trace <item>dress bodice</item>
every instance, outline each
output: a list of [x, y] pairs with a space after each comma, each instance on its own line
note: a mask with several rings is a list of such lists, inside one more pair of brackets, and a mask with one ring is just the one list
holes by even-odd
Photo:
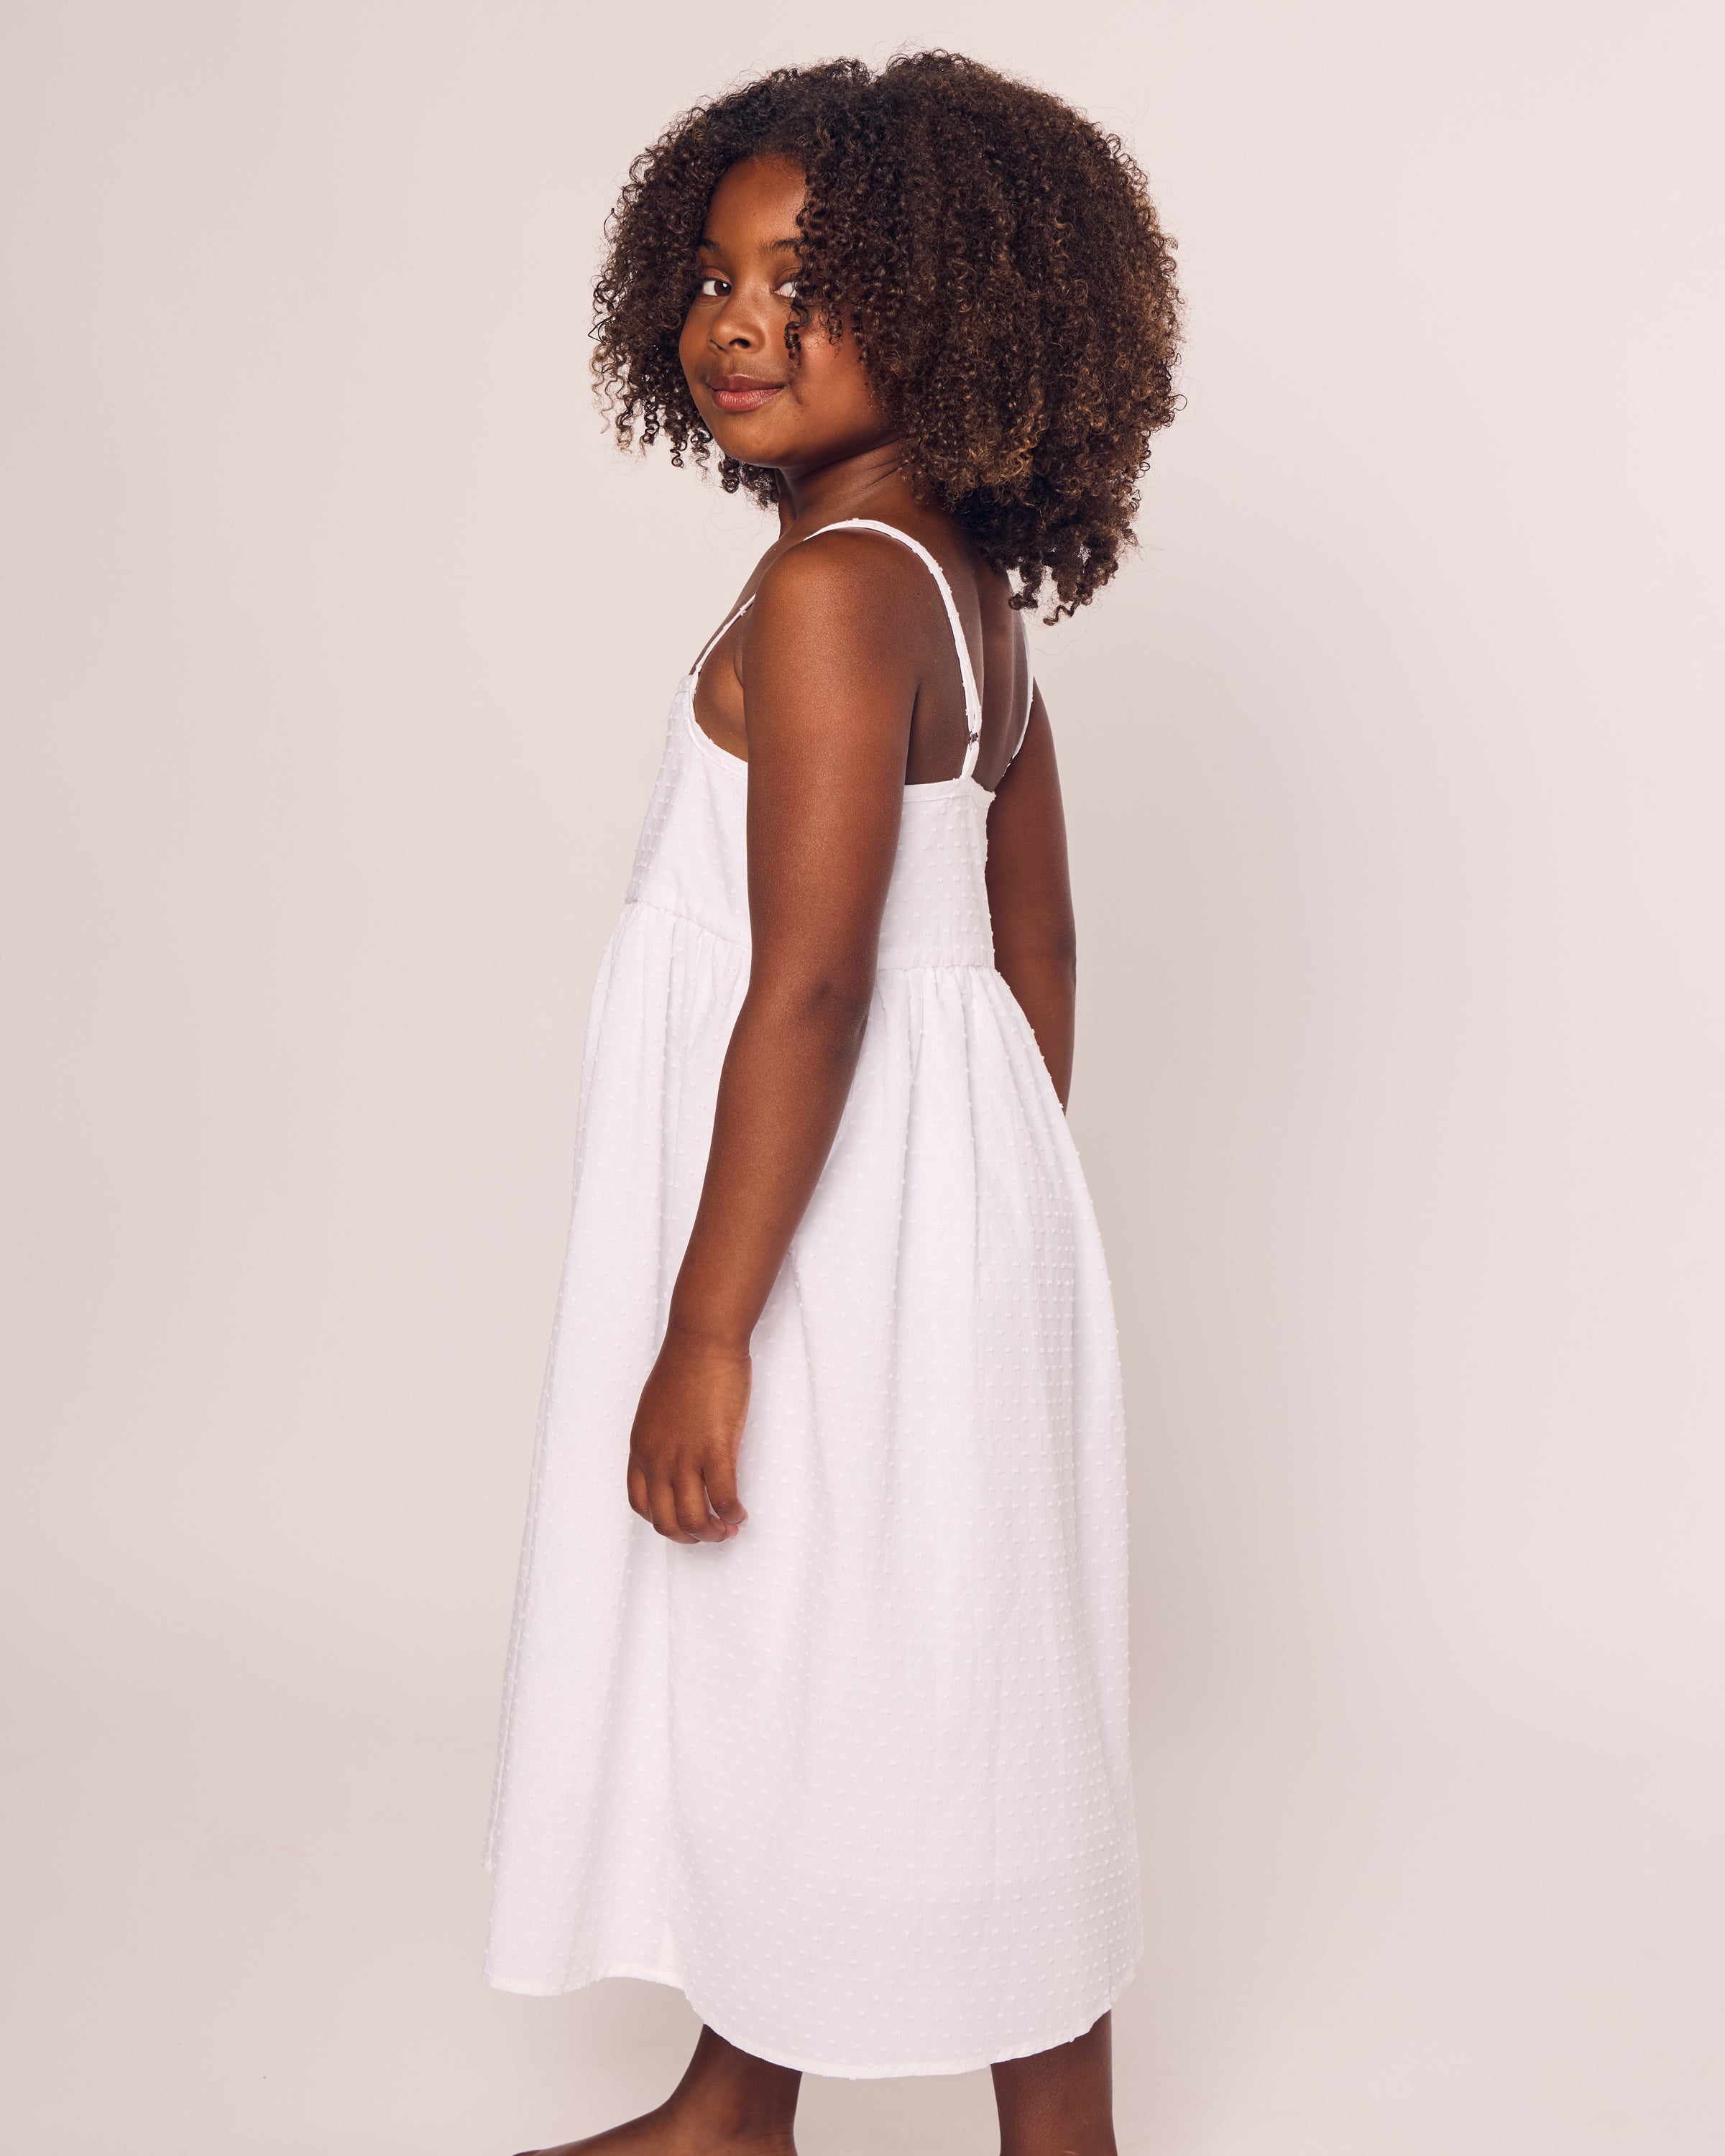
[[[714, 934], [747, 947], [750, 938], [747, 880], [747, 763], [713, 743], [694, 717], [692, 674], [679, 685], [670, 714], [665, 751], [640, 839], [627, 898], [694, 921]], [[968, 775], [906, 788], [899, 843], [881, 924], [878, 963], [880, 968], [993, 966], [993, 948], [986, 886], [987, 814], [993, 797]]]

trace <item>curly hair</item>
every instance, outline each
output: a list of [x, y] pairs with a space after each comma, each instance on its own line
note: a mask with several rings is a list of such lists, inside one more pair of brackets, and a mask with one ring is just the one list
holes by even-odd
[[[711, 443], [677, 357], [709, 199], [726, 169], [752, 155], [782, 156], [806, 175], [797, 297], [787, 334], [792, 352], [811, 320], [834, 336], [848, 323], [886, 418], [902, 439], [911, 485], [956, 517], [986, 560], [1019, 578], [1013, 604], [1034, 606], [1051, 583], [1054, 619], [1086, 603], [1113, 574], [1131, 532], [1152, 435], [1173, 418], [1181, 306], [1173, 256], [1139, 169], [1122, 145], [1056, 97], [956, 54], [932, 51], [896, 57], [877, 72], [855, 59], [775, 70], [681, 116], [636, 162], [606, 228], [608, 254], [594, 287], [593, 376], [621, 443], [667, 441], [674, 464], [707, 462]], [[778, 497], [777, 473], [721, 459], [721, 483], [770, 504]]]

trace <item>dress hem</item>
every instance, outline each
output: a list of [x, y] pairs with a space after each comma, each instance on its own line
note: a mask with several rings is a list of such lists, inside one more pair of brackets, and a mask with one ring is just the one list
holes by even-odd
[[614, 1978], [654, 1982], [680, 1991], [701, 2021], [729, 2043], [770, 2064], [825, 2078], [865, 2080], [933, 2077], [973, 2072], [999, 2063], [1033, 2056], [1078, 2040], [1111, 2009], [1135, 1976], [1142, 1949], [1125, 1974], [1114, 1983], [1101, 2003], [1089, 2010], [1074, 2026], [1004, 2050], [958, 2061], [886, 2065], [844, 2065], [796, 2056], [742, 2032], [737, 2026], [723, 2027], [693, 1999], [683, 1978], [668, 1970], [631, 1964], [613, 1964], [567, 1984], [546, 1984], [513, 1980], [487, 1974], [489, 1988], [521, 1996], [560, 1997]]

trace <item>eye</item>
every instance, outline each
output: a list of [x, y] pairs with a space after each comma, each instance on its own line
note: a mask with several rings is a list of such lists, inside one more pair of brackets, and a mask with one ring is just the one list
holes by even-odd
[[731, 290], [727, 281], [714, 275], [706, 275], [698, 279], [697, 295], [703, 298], [712, 299], [721, 296]]
[[799, 283], [795, 276], [783, 280], [775, 289], [775, 296], [781, 296], [794, 300], [800, 295]]

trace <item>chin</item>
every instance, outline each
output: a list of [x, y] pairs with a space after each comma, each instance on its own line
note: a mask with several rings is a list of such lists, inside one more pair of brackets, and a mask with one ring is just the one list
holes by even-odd
[[742, 464], [772, 468], [778, 468], [786, 459], [788, 453], [785, 444], [753, 434], [746, 428], [738, 428], [727, 420], [722, 426], [709, 424], [714, 439], [723, 455]]

